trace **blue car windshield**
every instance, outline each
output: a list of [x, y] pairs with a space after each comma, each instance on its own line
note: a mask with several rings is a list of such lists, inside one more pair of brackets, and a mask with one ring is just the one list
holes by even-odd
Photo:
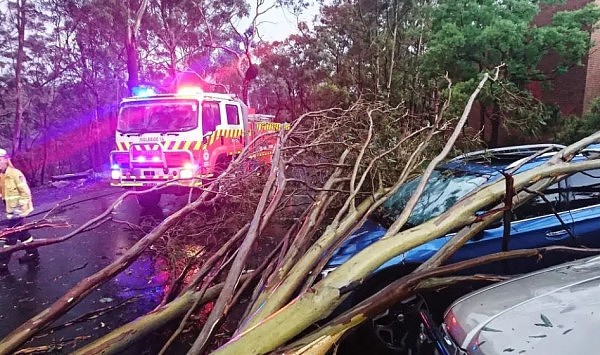
[[[452, 206], [460, 199], [472, 191], [488, 182], [490, 175], [456, 170], [443, 169], [434, 171], [428, 181], [423, 193], [409, 217], [406, 227], [416, 226], [432, 218], [440, 215]], [[383, 205], [381, 210], [376, 217], [385, 227], [389, 227], [396, 219], [404, 209], [409, 199], [418, 186], [421, 176], [419, 176], [409, 181], [400, 187], [397, 192], [388, 199]]]

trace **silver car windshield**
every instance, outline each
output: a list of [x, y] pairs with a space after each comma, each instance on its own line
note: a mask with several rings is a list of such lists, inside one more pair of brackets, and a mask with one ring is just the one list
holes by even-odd
[[[488, 175], [477, 174], [451, 170], [435, 170], [428, 181], [423, 193], [409, 217], [407, 224], [408, 227], [418, 225], [443, 213], [460, 199], [472, 191], [486, 183], [490, 179]], [[398, 191], [384, 203], [382, 210], [379, 214], [379, 220], [387, 227], [392, 224], [404, 209], [411, 196], [415, 192], [421, 178], [420, 176], [409, 181], [400, 187]]]
[[169, 132], [170, 131], [187, 131], [198, 127], [198, 102], [193, 100], [149, 100], [124, 103], [120, 108], [118, 121], [117, 130], [123, 133]]

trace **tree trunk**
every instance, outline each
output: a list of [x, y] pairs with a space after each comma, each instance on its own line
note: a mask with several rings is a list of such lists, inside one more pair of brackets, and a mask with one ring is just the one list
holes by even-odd
[[479, 102], [479, 132], [482, 132], [483, 137], [485, 140], [485, 127], [486, 113], [486, 109], [485, 105], [481, 102]]
[[[391, 92], [392, 83], [395, 64], [395, 60], [396, 44], [398, 28], [398, 1], [394, 1], [394, 26], [392, 38], [392, 46], [390, 50], [390, 55], [389, 72], [388, 79], [386, 87], [386, 92], [387, 98], [389, 103]], [[414, 79], [417, 80], [418, 76]]]
[[[274, 153], [273, 163], [269, 177], [262, 194], [246, 236], [239, 248], [236, 257], [224, 283], [223, 290], [215, 304], [199, 335], [193, 344], [188, 354], [200, 354], [204, 352], [206, 347], [207, 342], [214, 330], [216, 324], [222, 316], [231, 300], [244, 268], [246, 265], [248, 256], [256, 240], [259, 236], [263, 219], [267, 213], [270, 199], [276, 200], [281, 197], [272, 189], [279, 189], [280, 194], [284, 190], [275, 184], [283, 174], [282, 163], [279, 161], [281, 152], [280, 149], [276, 149]], [[278, 139], [278, 146], [280, 146], [281, 136]]]
[[127, 63], [128, 79], [127, 84], [130, 96], [132, 93], [134, 87], [138, 85], [139, 77], [139, 70], [137, 54], [136, 46], [136, 42], [135, 35], [131, 26], [129, 26], [127, 30], [127, 34], [125, 46], [126, 50], [127, 59]]
[[45, 180], [46, 171], [48, 160], [48, 138], [47, 140], [48, 134], [48, 120], [47, 113], [43, 115], [42, 128], [43, 132], [42, 137], [42, 160], [40, 176], [40, 184], [44, 186]]
[[249, 80], [244, 79], [243, 81], [242, 88], [242, 98], [243, 102], [247, 105], [249, 105], [248, 99], [249, 93], [249, 84], [250, 84]]
[[16, 94], [14, 130], [13, 129], [12, 153], [13, 155], [20, 150], [22, 123], [23, 118], [22, 95], [22, 88], [21, 77], [23, 66], [24, 56], [26, 17], [26, 0], [17, 1], [17, 12], [16, 17], [17, 21], [18, 43], [15, 66], [15, 90]]
[[[168, 70], [170, 76], [175, 79], [177, 74], [177, 63], [176, 48], [174, 45], [169, 49], [170, 55], [170, 64]], [[170, 39], [174, 42], [172, 38]]]
[[[143, 0], [140, 4], [140, 6], [137, 11], [133, 22], [128, 18], [127, 30], [125, 42], [126, 56], [127, 56], [128, 84], [129, 93], [132, 94], [132, 90], [139, 82], [139, 64], [137, 54], [137, 44], [136, 39], [142, 19], [148, 4], [148, 0]], [[128, 8], [128, 14], [131, 12]]]
[[101, 155], [102, 151], [102, 147], [101, 142], [102, 140], [100, 132], [100, 121], [99, 117], [101, 109], [99, 96], [97, 90], [94, 94], [95, 102], [95, 107], [94, 116], [91, 127], [92, 131], [92, 153], [91, 160], [92, 164], [91, 167], [95, 173], [101, 171], [101, 167], [99, 162], [103, 161]]
[[150, 337], [152, 332], [159, 330], [169, 322], [183, 316], [192, 305], [197, 302], [201, 304], [206, 301], [215, 299], [219, 294], [222, 288], [222, 283], [210, 288], [204, 293], [188, 291], [168, 304], [125, 325], [97, 340], [74, 352], [79, 355], [88, 354], [117, 354], [124, 351], [135, 342], [146, 337]]
[[492, 147], [497, 147], [499, 144], [500, 119], [498, 114], [498, 110], [496, 105], [494, 105], [493, 110], [493, 112], [491, 118], [491, 135], [490, 139], [489, 144]]

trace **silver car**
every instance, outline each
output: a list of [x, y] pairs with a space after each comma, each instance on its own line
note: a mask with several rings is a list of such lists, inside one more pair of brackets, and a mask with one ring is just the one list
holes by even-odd
[[445, 349], [444, 353], [462, 354], [600, 354], [600, 256], [578, 260], [530, 273], [475, 291], [455, 301], [445, 313], [441, 332], [435, 332], [442, 339], [436, 339]]

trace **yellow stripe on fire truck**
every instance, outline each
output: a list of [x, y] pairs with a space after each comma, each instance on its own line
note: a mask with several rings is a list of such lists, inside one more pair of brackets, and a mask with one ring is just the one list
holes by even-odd
[[[259, 130], [266, 130], [273, 131], [280, 130], [281, 126], [281, 123], [265, 122], [257, 122], [255, 127]], [[291, 126], [290, 125], [289, 123], [285, 123], [284, 122], [283, 127], [285, 130], [289, 130]]]
[[[203, 146], [201, 141], [194, 140], [186, 141], [169, 141], [164, 143], [165, 150], [195, 150], [206, 149], [207, 146], [214, 144], [217, 139], [221, 137], [230, 138], [238, 138], [243, 136], [243, 129], [224, 129], [215, 131], [210, 137], [209, 141]], [[132, 144], [131, 142], [117, 142], [117, 150], [122, 151], [128, 151], [131, 147], [133, 145], [134, 149], [138, 151], [155, 151], [159, 150], [159, 144]], [[279, 125], [278, 123], [274, 125]]]
[[118, 142], [118, 149], [122, 151], [128, 151], [130, 146], [131, 146], [131, 143], [127, 142]]

